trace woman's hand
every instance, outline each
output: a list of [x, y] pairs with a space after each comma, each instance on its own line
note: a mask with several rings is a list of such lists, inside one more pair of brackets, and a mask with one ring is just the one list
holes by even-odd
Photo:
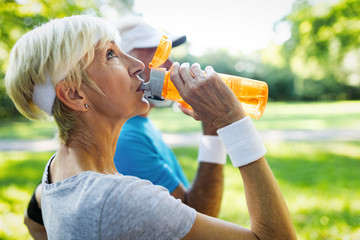
[[231, 90], [221, 79], [219, 75], [215, 72], [213, 68], [209, 66], [205, 68], [205, 73], [200, 69], [200, 65], [196, 63], [191, 66], [191, 70], [189, 63], [183, 63], [180, 67], [179, 63], [175, 62], [170, 69], [170, 77], [175, 86], [178, 90], [181, 96], [193, 109], [193, 110], [185, 108], [180, 106], [180, 109], [186, 114], [193, 117], [194, 119], [213, 124], [217, 128], [221, 128], [245, 117], [241, 104], [237, 99]]

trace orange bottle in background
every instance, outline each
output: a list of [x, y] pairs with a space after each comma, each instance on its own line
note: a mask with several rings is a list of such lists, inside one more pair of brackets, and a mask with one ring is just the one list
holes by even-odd
[[[237, 98], [242, 104], [245, 114], [255, 119], [259, 119], [262, 116], [266, 106], [268, 98], [268, 86], [265, 82], [224, 74], [219, 74], [222, 79], [225, 83], [234, 93]], [[151, 63], [149, 65], [151, 69], [150, 79], [149, 83], [143, 84], [142, 89], [147, 91], [151, 91], [152, 98], [160, 100], [164, 98], [165, 99], [176, 101], [189, 108], [191, 108], [181, 97], [179, 93], [170, 79], [170, 73], [164, 69], [158, 67], [166, 61], [170, 54], [171, 48], [171, 41], [164, 36], [161, 40], [158, 48]]]

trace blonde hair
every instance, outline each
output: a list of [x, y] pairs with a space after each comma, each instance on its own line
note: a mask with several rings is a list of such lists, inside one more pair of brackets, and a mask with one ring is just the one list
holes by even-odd
[[[83, 81], [99, 93], [103, 94], [98, 87], [86, 74], [85, 70], [93, 60], [94, 56], [95, 48], [103, 48], [107, 42], [112, 41], [119, 42], [119, 36], [117, 30], [108, 23], [97, 17], [79, 15], [59, 19], [55, 19], [36, 28], [22, 36], [16, 43], [11, 51], [9, 64], [5, 79], [5, 85], [9, 95], [19, 112], [29, 119], [41, 119], [48, 118], [48, 115], [33, 102], [33, 97], [34, 85], [46, 84], [47, 78], [51, 78], [51, 83], [53, 87], [59, 82], [63, 80], [67, 83], [75, 84], [79, 87]], [[79, 113], [70, 109], [56, 97], [52, 108], [52, 112], [59, 129], [59, 136], [62, 143], [67, 143], [69, 131], [79, 122], [78, 117]]]

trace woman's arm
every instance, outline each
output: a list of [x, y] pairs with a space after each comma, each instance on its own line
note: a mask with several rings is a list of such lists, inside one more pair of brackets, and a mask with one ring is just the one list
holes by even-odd
[[264, 157], [248, 165], [239, 168], [243, 179], [245, 190], [245, 194], [251, 222], [251, 228], [250, 230], [231, 223], [226, 222], [219, 219], [214, 219], [198, 213], [196, 220], [191, 230], [184, 239], [282, 239], [287, 240], [296, 239], [296, 234], [293, 226], [290, 217], [287, 207], [277, 183]]
[[249, 230], [233, 224], [216, 219], [209, 218], [209, 217], [198, 213], [197, 217], [192, 229], [184, 239], [231, 239], [235, 238], [246, 239], [282, 239], [287, 240], [296, 239], [296, 235], [286, 204], [279, 187], [264, 157], [254, 162], [239, 168], [244, 183], [245, 193], [248, 208], [251, 222], [251, 229]]
[[25, 210], [24, 217], [24, 223], [28, 229], [32, 237], [36, 240], [45, 240], [47, 239], [47, 235], [45, 227], [41, 224], [35, 221], [28, 217], [27, 210]]
[[[193, 110], [183, 108], [182, 111], [198, 120], [210, 122], [220, 129], [227, 129], [226, 137], [222, 139], [227, 150], [234, 165], [239, 167], [244, 185], [247, 204], [251, 222], [251, 228], [247, 229], [232, 223], [227, 222], [197, 213], [197, 217], [193, 226], [189, 233], [185, 237], [185, 239], [285, 239], [287, 240], [296, 239], [296, 234], [286, 204], [279, 187], [264, 157], [265, 151], [258, 151], [258, 140], [256, 136], [256, 131], [249, 121], [242, 121], [245, 115], [241, 105], [232, 92], [222, 81], [212, 68], [207, 69], [207, 76], [203, 76], [199, 65], [195, 64], [190, 68], [188, 64], [184, 64], [180, 67], [176, 62], [171, 69], [170, 77], [179, 91], [184, 100], [192, 106]], [[235, 127], [227, 127], [230, 125], [236, 122]], [[233, 154], [230, 154], [230, 149]]]
[[[28, 229], [33, 238], [37, 240], [47, 239], [47, 233], [42, 221], [41, 208], [41, 184], [39, 184], [36, 188], [30, 201], [27, 208], [24, 213], [24, 223]], [[28, 215], [30, 214], [31, 216]]]

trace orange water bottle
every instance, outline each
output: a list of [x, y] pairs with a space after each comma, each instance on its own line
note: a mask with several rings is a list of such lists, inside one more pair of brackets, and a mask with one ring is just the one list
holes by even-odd
[[[141, 87], [144, 90], [151, 91], [151, 98], [159, 100], [166, 99], [176, 101], [189, 108], [191, 108], [181, 97], [179, 93], [170, 79], [169, 71], [163, 68], [157, 68], [166, 61], [170, 54], [171, 50], [171, 42], [164, 35], [152, 60], [152, 61], [149, 65], [151, 69], [150, 81]], [[231, 88], [237, 98], [242, 104], [245, 114], [255, 119], [259, 119], [262, 116], [266, 106], [268, 97], [268, 86], [265, 82], [234, 76], [223, 74], [219, 74], [225, 84]]]

